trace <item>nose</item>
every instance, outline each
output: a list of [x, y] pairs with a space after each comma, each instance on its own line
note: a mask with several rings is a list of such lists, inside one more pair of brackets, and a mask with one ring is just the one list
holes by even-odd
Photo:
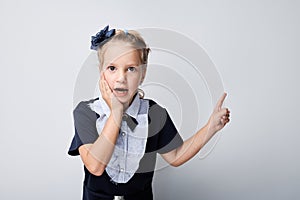
[[123, 70], [119, 70], [119, 72], [118, 72], [116, 81], [120, 83], [125, 83], [126, 81], [126, 74]]

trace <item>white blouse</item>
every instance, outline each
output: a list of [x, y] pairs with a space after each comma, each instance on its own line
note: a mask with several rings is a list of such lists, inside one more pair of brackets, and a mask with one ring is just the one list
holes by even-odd
[[[148, 135], [148, 120], [149, 100], [140, 99], [138, 93], [134, 98], [132, 103], [124, 113], [120, 129], [120, 132], [111, 158], [106, 168], [106, 172], [110, 177], [112, 182], [121, 183], [125, 183], [129, 181], [137, 170], [139, 166], [139, 163], [143, 156], [145, 152], [147, 139]], [[103, 128], [110, 114], [110, 110], [104, 99], [100, 95], [99, 99], [89, 104], [90, 108], [100, 116], [97, 120], [96, 123], [98, 134], [101, 134]], [[128, 122], [128, 117], [131, 122], [135, 122], [133, 127], [132, 123]]]

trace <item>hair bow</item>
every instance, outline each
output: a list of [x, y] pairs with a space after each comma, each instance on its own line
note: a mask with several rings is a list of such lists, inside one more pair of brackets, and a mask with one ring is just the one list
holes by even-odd
[[94, 50], [98, 50], [97, 49], [101, 43], [102, 43], [106, 40], [115, 35], [115, 29], [113, 29], [109, 30], [109, 25], [106, 26], [106, 27], [99, 32], [94, 36], [91, 36], [91, 45], [90, 49]]

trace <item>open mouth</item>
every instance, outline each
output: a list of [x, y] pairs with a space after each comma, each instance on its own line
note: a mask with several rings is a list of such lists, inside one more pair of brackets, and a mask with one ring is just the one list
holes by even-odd
[[120, 95], [124, 94], [127, 94], [128, 90], [129, 89], [121, 88], [115, 88], [114, 91], [118, 94], [122, 94]]

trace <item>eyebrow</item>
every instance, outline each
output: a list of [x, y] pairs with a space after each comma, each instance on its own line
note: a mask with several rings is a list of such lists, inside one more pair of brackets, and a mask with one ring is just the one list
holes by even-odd
[[126, 66], [137, 66], [141, 65], [136, 63], [132, 63], [130, 64], [126, 64]]
[[[134, 66], [138, 66], [142, 64], [136, 63], [128, 63], [124, 65], [127, 67]], [[107, 66], [116, 66], [116, 64], [114, 63], [108, 63]]]

